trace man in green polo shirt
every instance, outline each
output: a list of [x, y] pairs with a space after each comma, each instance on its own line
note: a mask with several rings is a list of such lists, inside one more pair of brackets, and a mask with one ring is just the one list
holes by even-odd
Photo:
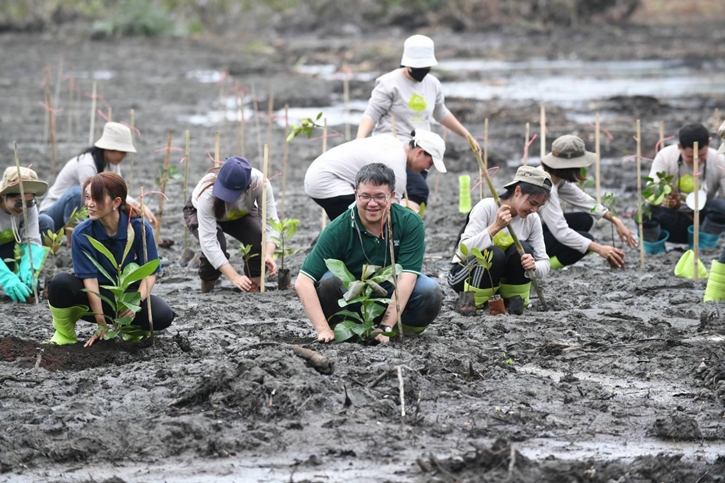
[[[403, 326], [406, 332], [420, 333], [438, 316], [442, 303], [442, 293], [438, 283], [420, 273], [425, 250], [424, 227], [422, 220], [412, 211], [392, 202], [395, 198], [395, 173], [382, 163], [374, 163], [363, 167], [356, 176], [355, 204], [329, 224], [321, 234], [315, 246], [302, 265], [295, 287], [307, 315], [317, 332], [319, 342], [329, 342], [334, 340], [334, 334], [327, 319], [341, 310], [338, 303], [344, 292], [342, 281], [327, 270], [325, 259], [336, 259], [344, 261], [347, 268], [356, 278], [360, 278], [364, 263], [383, 267], [391, 264], [391, 260], [385, 224], [388, 209], [391, 209], [394, 251], [396, 263], [402, 266], [402, 272], [397, 277], [399, 304]], [[378, 339], [382, 343], [389, 339], [383, 334], [391, 331], [397, 321], [396, 306], [394, 296], [380, 322]]]

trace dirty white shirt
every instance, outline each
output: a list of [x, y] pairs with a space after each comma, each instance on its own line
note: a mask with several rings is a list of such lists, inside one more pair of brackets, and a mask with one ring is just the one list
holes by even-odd
[[[547, 227], [558, 242], [581, 253], [586, 253], [592, 241], [569, 227], [561, 207], [561, 202], [567, 203], [567, 207], [589, 214], [598, 220], [608, 213], [607, 209], [575, 184], [564, 180], [560, 180], [552, 186], [549, 199], [544, 205], [539, 208], [538, 213], [542, 221]], [[543, 171], [543, 167], [537, 167]]]
[[372, 163], [381, 163], [392, 169], [395, 174], [395, 185], [396, 199], [400, 200], [407, 183], [406, 165], [407, 161], [403, 143], [390, 134], [383, 135], [354, 140], [331, 149], [314, 160], [306, 172], [304, 183], [306, 195], [316, 199], [326, 199], [341, 196], [354, 194], [356, 175], [362, 167]]
[[[43, 212], [47, 210], [64, 194], [66, 190], [75, 186], [82, 186], [85, 180], [90, 177], [95, 176], [98, 172], [91, 153], [90, 152], [75, 157], [68, 161], [58, 174], [56, 180], [48, 190], [39, 207], [39, 212]], [[120, 166], [109, 164], [106, 170], [121, 175]], [[132, 197], [127, 197], [127, 201], [134, 201]]]
[[401, 68], [385, 74], [377, 79], [367, 107], [363, 115], [372, 119], [376, 124], [372, 134], [393, 133], [391, 118], [395, 117], [396, 133], [398, 139], [408, 142], [411, 138], [411, 131], [419, 128], [431, 131], [432, 120], [439, 122], [446, 118], [450, 112], [445, 105], [445, 101], [440, 81], [429, 73], [421, 83], [407, 78]]
[[[16, 242], [14, 231], [18, 232], [22, 244], [27, 242], [23, 215], [17, 216], [13, 216], [0, 209], [0, 245]], [[38, 245], [42, 245], [39, 227], [37, 205], [27, 210], [29, 228], [27, 231], [31, 243]]]
[[[216, 173], [210, 173], [203, 177], [192, 192], [192, 204], [196, 208], [199, 226], [198, 231], [201, 250], [215, 269], [229, 262], [228, 261], [218, 242], [216, 234], [218, 221], [232, 221], [243, 217], [250, 213], [253, 209], [257, 208], [261, 219], [263, 173], [252, 167], [250, 186], [234, 203], [225, 203], [225, 216], [217, 221], [213, 213], [214, 196], [212, 195], [213, 183], [216, 178]], [[267, 182], [266, 198], [267, 217], [279, 221], [276, 209], [271, 183]], [[280, 235], [266, 222], [267, 240], [271, 242], [270, 237]]]
[[[688, 176], [692, 177], [694, 173], [692, 169], [684, 162], [678, 167], [678, 161], [680, 157], [680, 151], [677, 145], [671, 145], [660, 150], [653, 161], [649, 176], [656, 181], [660, 179], [656, 174], [663, 171], [670, 175], [674, 176], [672, 183], [677, 186], [678, 179]], [[706, 160], [707, 167], [705, 183], [700, 187], [707, 192], [707, 200], [711, 200], [719, 194], [719, 197], [725, 198], [725, 155], [719, 154], [714, 148], [709, 148]], [[692, 211], [684, 202], [679, 210]], [[700, 163], [699, 169], [702, 174], [704, 170]], [[684, 193], [688, 193], [692, 190], [679, 190]]]
[[[459, 251], [460, 243], [464, 243], [469, 250], [474, 247], [480, 250], [489, 249], [494, 245], [493, 240], [487, 228], [494, 223], [499, 208], [493, 198], [487, 198], [478, 202], [470, 213], [469, 221], [465, 228], [455, 254], [451, 262], [459, 264], [462, 259], [462, 255]], [[545, 277], [550, 271], [549, 257], [546, 252], [541, 221], [537, 213], [533, 213], [524, 218], [517, 216], [512, 218], [510, 224], [520, 241], [525, 241], [531, 245], [534, 251], [533, 255], [536, 264], [535, 273], [536, 277]], [[508, 232], [508, 228], [504, 228], [503, 232]]]

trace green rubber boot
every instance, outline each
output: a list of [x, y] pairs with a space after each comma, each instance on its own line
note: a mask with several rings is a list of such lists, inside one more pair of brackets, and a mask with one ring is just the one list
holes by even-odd
[[53, 325], [55, 332], [49, 342], [55, 344], [60, 345], [73, 344], [77, 342], [77, 337], [75, 329], [76, 322], [90, 311], [87, 306], [74, 306], [66, 308], [58, 308], [48, 305], [53, 318]]
[[464, 291], [470, 291], [474, 292], [474, 297], [477, 309], [483, 307], [492, 296], [496, 294], [499, 287], [481, 289], [472, 286], [466, 281], [464, 284]]
[[716, 260], [712, 260], [711, 269], [705, 291], [704, 302], [713, 301], [721, 301], [725, 300], [725, 264], [719, 262]]
[[555, 270], [559, 270], [564, 268], [564, 266], [559, 260], [557, 256], [555, 256], [550, 258], [550, 265], [551, 269]]
[[506, 300], [511, 298], [515, 296], [520, 296], [524, 300], [524, 304], [526, 307], [529, 303], [531, 283], [530, 281], [529, 283], [518, 285], [501, 284], [498, 293]]

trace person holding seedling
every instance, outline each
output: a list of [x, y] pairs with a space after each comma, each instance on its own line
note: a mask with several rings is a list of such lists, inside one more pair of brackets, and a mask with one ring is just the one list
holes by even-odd
[[[0, 182], [0, 285], [7, 296], [14, 302], [25, 302], [33, 293], [34, 284], [37, 274], [44, 264], [48, 250], [42, 246], [40, 233], [52, 228], [52, 219], [38, 214], [35, 197], [43, 195], [47, 190], [48, 184], [39, 180], [36, 172], [31, 169], [13, 166], [6, 169]], [[28, 227], [26, 227], [23, 211], [27, 211]], [[30, 263], [31, 251], [33, 260], [34, 271]], [[21, 199], [21, 182], [25, 199]]]
[[[538, 211], [542, 221], [547, 254], [550, 258], [550, 264], [553, 269], [559, 269], [573, 264], [580, 260], [589, 252], [595, 252], [608, 261], [611, 266], [617, 268], [624, 268], [624, 251], [616, 247], [597, 243], [589, 232], [593, 225], [594, 219], [605, 219], [613, 224], [623, 244], [633, 247], [638, 244], [633, 232], [628, 229], [620, 219], [612, 215], [607, 208], [597, 202], [580, 188], [578, 183], [585, 179], [582, 170], [596, 161], [596, 154], [586, 151], [584, 141], [573, 135], [563, 135], [552, 142], [552, 151], [543, 158], [538, 169], [547, 172], [551, 177], [553, 184], [549, 201]], [[578, 211], [571, 213], [562, 213], [561, 202]]]
[[[89, 217], [78, 225], [73, 232], [71, 251], [74, 273], [60, 272], [49, 281], [48, 303], [53, 319], [54, 334], [49, 342], [61, 345], [77, 343], [75, 325], [79, 319], [97, 323], [98, 327], [94, 334], [84, 345], [88, 347], [98, 340], [111, 338], [120, 332], [126, 340], [139, 340], [150, 335], [152, 318], [154, 330], [162, 330], [170, 326], [176, 315], [165, 301], [151, 294], [160, 268], [152, 226], [140, 218], [136, 210], [127, 203], [127, 187], [120, 175], [110, 172], [102, 172], [84, 181], [82, 190]], [[151, 314], [148, 309], [150, 296]]]
[[[705, 302], [712, 301], [721, 301], [725, 300], [725, 247], [718, 260], [713, 260], [711, 264], [711, 269], [708, 278], [704, 299]], [[720, 156], [725, 155], [725, 121], [720, 126], [718, 132], [721, 139], [720, 145], [717, 152]]]
[[[230, 157], [219, 167], [212, 168], [199, 182], [183, 209], [185, 222], [190, 231], [199, 241], [202, 253], [198, 272], [201, 279], [201, 292], [206, 293], [212, 291], [222, 273], [236, 287], [245, 292], [259, 292], [261, 281], [261, 261], [265, 263], [269, 275], [273, 276], [277, 269], [274, 259], [275, 243], [267, 242], [262, 258], [261, 247], [262, 222], [259, 213], [262, 202], [263, 173], [252, 167], [246, 159], [241, 157]], [[248, 262], [244, 268], [244, 274], [239, 274], [229, 262], [225, 233], [240, 241], [244, 245], [252, 245]], [[267, 216], [279, 222], [271, 185], [268, 183], [266, 192]], [[267, 241], [280, 235], [266, 221]]]
[[[549, 174], [530, 166], [521, 166], [517, 171], [514, 180], [504, 186], [506, 192], [500, 196], [502, 206], [498, 207], [493, 198], [486, 198], [477, 203], [470, 213], [457, 245], [448, 277], [448, 283], [456, 292], [473, 291], [477, 307], [481, 307], [496, 294], [501, 296], [510, 313], [520, 315], [528, 303], [531, 284], [524, 271], [534, 270], [537, 278], [545, 277], [550, 269], [544, 241], [541, 223], [537, 213], [549, 200], [552, 184]], [[488, 261], [490, 268], [486, 268], [471, 253], [475, 250], [493, 254]], [[520, 256], [507, 228], [510, 224], [523, 246], [525, 254]]]
[[446, 144], [440, 136], [425, 129], [418, 129], [411, 133], [412, 138], [404, 144], [389, 133], [352, 141], [338, 146], [321, 155], [311, 164], [306, 173], [304, 183], [306, 193], [325, 210], [329, 218], [333, 220], [346, 211], [355, 200], [354, 188], [356, 175], [363, 166], [374, 162], [383, 164], [394, 170], [396, 182], [395, 191], [398, 202], [406, 188], [407, 170], [419, 174], [434, 165], [439, 172], [445, 173], [446, 169], [443, 160]]
[[[108, 171], [121, 175], [120, 165], [127, 153], [136, 153], [130, 128], [122, 124], [114, 122], [108, 122], [104, 127], [101, 138], [91, 147], [66, 163], [59, 173], [54, 183], [48, 191], [39, 208], [40, 213], [46, 215], [52, 219], [54, 224], [52, 231], [59, 229], [65, 225], [74, 212], [82, 208], [84, 201], [81, 188], [85, 180], [101, 172]], [[145, 216], [155, 227], [156, 219], [153, 213], [148, 207], [144, 206]], [[130, 195], [126, 201], [136, 209], [141, 207]]]
[[[333, 259], [344, 262], [345, 268], [356, 280], [361, 280], [364, 266], [385, 267], [391, 265], [390, 242], [392, 237], [395, 261], [403, 270], [397, 274], [397, 304], [394, 295], [381, 317], [378, 328], [372, 333], [379, 342], [386, 342], [397, 321], [397, 306], [400, 310], [403, 330], [412, 333], [422, 333], [438, 314], [442, 303], [442, 293], [438, 283], [420, 273], [425, 249], [425, 237], [423, 221], [414, 212], [394, 202], [396, 181], [394, 171], [382, 163], [373, 163], [362, 167], [355, 178], [355, 203], [328, 225], [323, 231], [313, 249], [303, 263], [295, 287], [305, 311], [316, 331], [318, 341], [329, 342], [335, 339], [333, 328], [339, 319], [333, 318], [341, 309], [338, 301], [343, 298], [344, 287], [342, 280], [329, 271], [326, 262]], [[393, 289], [388, 282], [381, 287], [391, 296]], [[389, 215], [392, 220], [392, 235], [386, 220]], [[346, 310], [359, 310], [349, 304]]]
[[[660, 199], [648, 199], [651, 220], [669, 233], [668, 242], [688, 244], [688, 228], [693, 225], [693, 217], [695, 176], [699, 177], [700, 201], [705, 204], [700, 210], [700, 218], [702, 222], [701, 231], [717, 235], [725, 231], [725, 156], [709, 146], [710, 142], [710, 134], [702, 124], [690, 124], [681, 128], [678, 134], [678, 143], [661, 149], [653, 161], [649, 176], [655, 183], [659, 182], [662, 176], [671, 177], [670, 193]], [[693, 173], [694, 155], [694, 145], [697, 141], [698, 147], [699, 173]]]
[[[471, 134], [446, 107], [440, 81], [429, 73], [432, 67], [437, 65], [433, 40], [424, 35], [414, 35], [405, 40], [401, 67], [378, 78], [367, 107], [360, 122], [357, 134], [358, 139], [366, 138], [372, 131], [373, 136], [380, 134], [392, 133], [401, 140], [406, 142], [410, 141], [412, 132], [418, 129], [430, 130], [434, 120], [465, 139]], [[427, 172], [416, 173], [408, 168], [406, 184], [408, 201], [414, 203], [411, 207], [417, 211], [417, 206], [427, 202], [429, 191], [426, 180]]]

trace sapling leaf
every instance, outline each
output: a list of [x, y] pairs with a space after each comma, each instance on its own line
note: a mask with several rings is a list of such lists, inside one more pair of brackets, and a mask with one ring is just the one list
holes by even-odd
[[388, 295], [387, 291], [381, 286], [379, 284], [372, 280], [368, 280], [366, 283], [372, 288], [373, 292], [379, 295], [384, 297]]
[[118, 333], [118, 330], [110, 330], [104, 334], [103, 339], [106, 340], [110, 340], [116, 337]]
[[116, 278], [110, 276], [108, 273], [100, 264], [91, 254], [84, 250], [84, 254], [87, 256], [94, 266], [98, 269], [100, 273], [104, 275], [108, 280], [112, 281]]
[[349, 303], [349, 301], [360, 296], [362, 293], [366, 285], [365, 282], [356, 280], [352, 282], [349, 286], [348, 290], [343, 294], [343, 299]]
[[346, 317], [345, 318], [346, 321], [348, 317], [360, 322], [360, 323], [364, 322], [364, 321], [360, 314], [357, 313], [352, 311], [346, 310], [341, 310], [329, 318], [331, 319], [336, 316]]
[[386, 309], [384, 306], [374, 302], [370, 303], [363, 303], [363, 317], [366, 322], [371, 322], [384, 313]]
[[147, 263], [140, 267], [135, 268], [132, 272], [122, 276], [119, 284], [126, 288], [135, 282], [143, 279], [153, 274], [158, 267], [159, 263], [158, 258]]
[[348, 288], [349, 284], [355, 280], [355, 278], [350, 272], [343, 261], [334, 259], [326, 259], [325, 263], [327, 267], [331, 272], [341, 280], [346, 289]]
[[368, 279], [370, 277], [375, 274], [375, 273], [380, 267], [368, 264], [364, 264], [361, 276], [361, 280], [364, 281]]
[[124, 317], [122, 318], [118, 318], [114, 320], [115, 323], [122, 326], [126, 326], [130, 325], [134, 318], [130, 317]]
[[93, 294], [100, 298], [101, 300], [105, 302], [115, 311], [116, 311], [116, 303], [107, 297], [97, 292], [85, 288], [80, 290], [82, 290], [82, 291]]
[[355, 326], [351, 327], [352, 332], [359, 337], [365, 335], [366, 329], [365, 324], [356, 324]]
[[[133, 247], [133, 243], [135, 239], [135, 231], [130, 220], [127, 227], [127, 239], [122, 258], [120, 263], [123, 264], [127, 257], [130, 252], [131, 248]], [[142, 229], [144, 228], [142, 225]], [[125, 266], [124, 269], [125, 272]]]
[[354, 327], [358, 325], [355, 321], [343, 321], [336, 325], [333, 331], [335, 336], [335, 340], [339, 342], [345, 341], [353, 337], [355, 334], [352, 329]]

